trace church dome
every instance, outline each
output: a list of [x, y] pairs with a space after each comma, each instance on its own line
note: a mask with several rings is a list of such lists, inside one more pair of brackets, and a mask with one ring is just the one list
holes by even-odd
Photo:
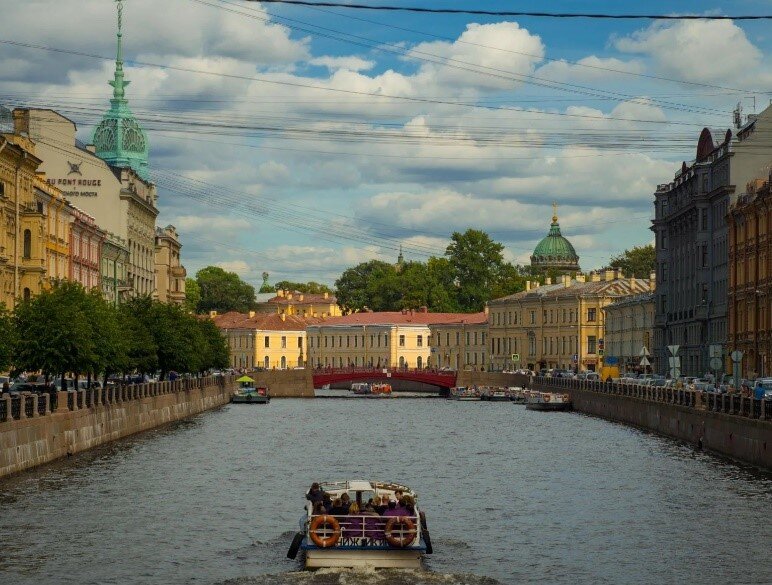
[[125, 95], [125, 89], [129, 82], [124, 77], [122, 54], [122, 4], [118, 2], [118, 46], [114, 79], [108, 82], [113, 88], [113, 98], [109, 101], [112, 105], [94, 131], [93, 140], [96, 155], [113, 166], [121, 168], [131, 167], [142, 179], [149, 180], [148, 158], [149, 150], [147, 136], [135, 118], [128, 105]]
[[556, 210], [552, 219], [552, 223], [548, 235], [538, 243], [531, 258], [531, 266], [536, 268], [549, 269], [555, 269], [563, 271], [579, 271], [579, 258], [573, 246], [561, 233]]

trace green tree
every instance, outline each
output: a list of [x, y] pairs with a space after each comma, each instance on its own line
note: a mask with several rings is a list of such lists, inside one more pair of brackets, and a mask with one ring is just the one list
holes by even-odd
[[189, 277], [185, 281], [185, 293], [186, 297], [184, 307], [188, 312], [197, 313], [201, 298], [201, 291], [197, 280]]
[[612, 268], [620, 268], [626, 277], [648, 278], [656, 267], [656, 256], [654, 248], [651, 244], [645, 246], [636, 246], [629, 250], [625, 250], [623, 254], [618, 255], [611, 258], [609, 266]]
[[220, 312], [237, 311], [244, 312], [250, 309], [255, 303], [255, 294], [254, 287], [241, 280], [239, 276], [232, 272], [228, 272], [219, 267], [209, 266], [200, 270], [196, 275], [201, 297], [198, 306], [198, 312], [207, 312], [214, 310]]
[[109, 376], [122, 371], [127, 367], [128, 340], [120, 325], [119, 310], [111, 304], [105, 301], [100, 291], [95, 289], [87, 294], [85, 301], [85, 310], [89, 317], [92, 338], [94, 345], [86, 372], [90, 381], [102, 374], [104, 384]]
[[8, 369], [12, 363], [13, 354], [16, 335], [12, 314], [6, 308], [4, 304], [0, 304], [0, 371], [4, 371]]
[[94, 362], [95, 347], [96, 341], [93, 337], [93, 330], [88, 309], [89, 304], [86, 293], [79, 284], [67, 281], [62, 281], [49, 290], [19, 304], [16, 308], [14, 318], [18, 338], [16, 343], [13, 362], [17, 370], [42, 371], [47, 382], [51, 375], [61, 374], [63, 378], [68, 371], [77, 374], [88, 370]]
[[153, 322], [152, 311], [153, 303], [149, 297], [139, 297], [131, 299], [119, 306], [118, 320], [126, 342], [126, 356], [124, 366], [121, 370], [125, 373], [136, 372], [143, 374], [148, 374], [156, 371], [158, 367], [157, 344], [151, 330]]
[[520, 292], [525, 290], [525, 282], [527, 279], [523, 274], [522, 267], [513, 265], [510, 263], [504, 263], [501, 267], [496, 281], [493, 285], [491, 292], [491, 299], [499, 298]]
[[205, 345], [205, 357], [202, 364], [202, 369], [218, 369], [227, 368], [230, 363], [230, 351], [225, 337], [213, 321], [206, 319], [198, 322], [198, 326], [201, 332]]
[[262, 275], [263, 281], [258, 293], [262, 293], [260, 294], [274, 292], [275, 289], [268, 283], [269, 276], [269, 272], [263, 272]]
[[400, 298], [397, 282], [397, 274], [395, 269], [391, 264], [378, 260], [371, 260], [348, 269], [335, 281], [336, 294], [339, 306], [346, 313], [358, 311], [369, 308], [375, 311], [390, 310]]
[[492, 240], [488, 234], [480, 230], [468, 229], [465, 233], [454, 232], [445, 254], [450, 262], [456, 288], [456, 296], [458, 304], [462, 311], [472, 312], [482, 310], [486, 301], [490, 300], [494, 285], [498, 282], [504, 263], [503, 258], [503, 245]]
[[297, 291], [303, 293], [313, 294], [332, 293], [332, 289], [326, 285], [312, 281], [306, 283], [294, 282], [285, 280], [277, 282], [273, 288], [276, 290], [282, 290]]

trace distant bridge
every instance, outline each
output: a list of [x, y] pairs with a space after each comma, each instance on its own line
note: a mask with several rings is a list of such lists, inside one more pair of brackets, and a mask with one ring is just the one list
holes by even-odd
[[428, 369], [348, 367], [346, 368], [322, 368], [313, 370], [313, 384], [316, 389], [325, 385], [346, 382], [385, 380], [403, 380], [423, 383], [443, 388], [450, 388], [456, 386], [457, 372]]

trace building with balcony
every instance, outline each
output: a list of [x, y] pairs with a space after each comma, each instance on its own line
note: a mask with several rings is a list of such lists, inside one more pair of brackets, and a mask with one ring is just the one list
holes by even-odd
[[555, 284], [548, 277], [544, 285], [527, 281], [525, 291], [490, 301], [489, 305], [488, 328], [490, 344], [490, 363], [493, 370], [524, 368], [533, 369], [552, 368], [599, 371], [603, 363], [604, 349], [604, 308], [615, 300], [650, 291], [654, 284], [649, 280], [626, 277], [617, 269], [585, 275], [562, 275]]
[[247, 313], [229, 312], [221, 315], [211, 312], [210, 317], [226, 337], [230, 351], [231, 367], [246, 370], [255, 368], [272, 369], [290, 369], [296, 367], [304, 367], [306, 363], [306, 328], [319, 320], [286, 315], [258, 313], [251, 311]]
[[39, 173], [35, 188], [36, 202], [42, 209], [44, 217], [45, 262], [47, 275], [47, 286], [53, 285], [56, 281], [70, 279], [70, 254], [71, 226], [73, 219], [73, 208], [65, 198], [59, 189], [48, 184], [44, 175]]
[[605, 319], [604, 339], [605, 351], [604, 362], [609, 365], [615, 360], [621, 371], [650, 371], [649, 366], [641, 365], [642, 357], [646, 357], [647, 361], [651, 362], [650, 356], [654, 332], [654, 291], [643, 293], [622, 298], [607, 305], [603, 308]]
[[101, 282], [103, 295], [105, 299], [115, 305], [120, 304], [131, 290], [127, 277], [130, 253], [126, 240], [107, 232], [102, 248], [101, 257]]
[[25, 137], [8, 133], [0, 135], [0, 302], [10, 309], [18, 302], [39, 293], [46, 284], [46, 251], [45, 220], [42, 207], [36, 199], [36, 185], [40, 182], [36, 173], [42, 161], [36, 155], [34, 143]]
[[697, 142], [695, 160], [683, 163], [671, 182], [659, 185], [655, 193], [655, 218], [651, 229], [655, 235], [657, 282], [655, 312], [654, 366], [662, 375], [668, 371], [668, 346], [679, 345], [680, 370], [683, 375], [702, 375], [709, 370], [710, 357], [726, 355], [726, 342], [728, 334], [727, 307], [729, 274], [727, 213], [739, 195], [737, 184], [742, 189], [752, 179], [765, 175], [772, 158], [772, 146], [767, 138], [772, 132], [772, 106], [757, 116], [752, 116], [733, 133], [731, 129], [703, 129]]
[[772, 376], [772, 196], [770, 186], [772, 182], [772, 172], [766, 178], [753, 181], [748, 184], [745, 191], [730, 208], [728, 218], [729, 246], [729, 329], [728, 340], [729, 350], [741, 350], [744, 354], [742, 362], [742, 377]]
[[74, 207], [71, 208], [72, 221], [70, 225], [70, 261], [69, 280], [80, 283], [86, 290], [101, 289], [101, 252], [107, 234], [95, 224], [94, 218]]
[[175, 226], [169, 225], [165, 228], [157, 228], [155, 242], [155, 274], [156, 290], [155, 297], [160, 301], [166, 303], [182, 304], [185, 300], [185, 279], [187, 274], [185, 267], [181, 265], [181, 246]]

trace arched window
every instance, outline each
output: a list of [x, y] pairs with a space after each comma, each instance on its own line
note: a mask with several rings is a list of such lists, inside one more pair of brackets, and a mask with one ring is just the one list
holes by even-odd
[[422, 356], [418, 356], [417, 359], [417, 367], [418, 369], [422, 368]]
[[264, 358], [264, 368], [267, 369], [269, 368], [269, 364], [270, 364], [268, 355], [267, 357], [266, 355]]
[[404, 356], [400, 356], [399, 361], [399, 367], [401, 368], [405, 367], [405, 360]]
[[284, 356], [281, 357], [280, 365], [281, 369], [286, 369], [286, 357]]
[[23, 236], [23, 258], [27, 259], [31, 258], [31, 232], [29, 229], [25, 229]]
[[31, 291], [29, 288], [25, 287], [23, 293], [24, 302], [25, 301], [29, 301], [31, 297]]

